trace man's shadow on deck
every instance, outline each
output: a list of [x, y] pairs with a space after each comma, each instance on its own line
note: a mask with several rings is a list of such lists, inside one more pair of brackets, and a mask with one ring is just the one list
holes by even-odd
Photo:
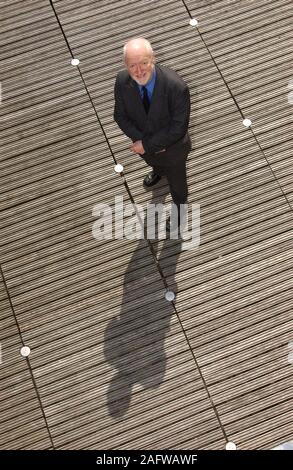
[[[116, 370], [107, 392], [107, 403], [110, 415], [114, 418], [122, 417], [127, 411], [130, 405], [134, 385], [139, 384], [145, 389], [157, 388], [163, 381], [166, 369], [166, 354], [164, 348], [165, 337], [170, 327], [171, 316], [174, 312], [173, 306], [164, 298], [164, 286], [146, 240], [137, 240], [137, 246], [132, 256], [124, 276], [124, 290], [120, 315], [110, 320], [105, 332], [104, 354], [106, 359]], [[172, 290], [176, 292], [175, 276], [177, 260], [181, 251], [181, 240], [162, 240], [163, 244], [158, 262], [163, 258], [166, 250], [173, 249], [176, 253], [173, 264], [168, 270], [168, 285], [172, 285]], [[165, 196], [158, 198], [159, 187], [152, 191], [152, 203], [164, 202]], [[157, 243], [153, 239], [153, 253], [157, 256]]]

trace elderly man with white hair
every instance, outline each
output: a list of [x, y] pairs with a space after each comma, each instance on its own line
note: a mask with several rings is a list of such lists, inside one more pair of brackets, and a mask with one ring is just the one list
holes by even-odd
[[144, 178], [144, 187], [150, 187], [157, 183], [163, 175], [167, 178], [172, 198], [177, 207], [181, 204], [185, 204], [187, 200], [186, 160], [191, 148], [191, 142], [188, 133], [188, 128], [190, 112], [190, 97], [188, 87], [176, 72], [165, 66], [156, 64], [151, 44], [144, 38], [135, 38], [128, 41], [124, 47], [124, 61], [126, 69], [119, 72], [116, 79], [115, 88], [115, 101], [114, 118], [120, 128], [132, 141], [130, 149], [133, 153], [139, 154], [153, 170]]

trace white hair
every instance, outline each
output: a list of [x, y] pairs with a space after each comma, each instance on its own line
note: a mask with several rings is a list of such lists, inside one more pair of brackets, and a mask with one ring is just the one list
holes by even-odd
[[150, 55], [154, 55], [154, 53], [150, 42], [146, 39], [142, 37], [138, 37], [130, 39], [126, 42], [123, 48], [123, 55], [125, 60], [127, 53], [127, 46], [131, 43], [136, 41], [140, 41], [144, 44], [147, 51]]

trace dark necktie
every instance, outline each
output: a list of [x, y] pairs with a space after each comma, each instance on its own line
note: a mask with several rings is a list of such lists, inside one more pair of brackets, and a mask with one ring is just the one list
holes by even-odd
[[150, 105], [150, 102], [148, 96], [147, 89], [144, 85], [142, 88], [143, 92], [143, 100], [142, 98], [143, 103], [146, 113], [148, 113]]

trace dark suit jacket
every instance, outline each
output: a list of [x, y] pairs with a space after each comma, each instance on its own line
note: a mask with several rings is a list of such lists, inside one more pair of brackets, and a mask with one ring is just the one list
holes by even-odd
[[138, 86], [125, 69], [117, 74], [115, 86], [115, 101], [114, 118], [121, 129], [132, 141], [142, 140], [145, 151], [143, 157], [149, 165], [171, 166], [182, 160], [186, 159], [191, 147], [190, 139], [187, 131], [189, 122], [190, 108], [190, 100], [189, 89], [183, 80], [178, 76], [176, 72], [162, 65], [156, 65], [156, 81], [148, 114], [146, 114], [140, 95]]

